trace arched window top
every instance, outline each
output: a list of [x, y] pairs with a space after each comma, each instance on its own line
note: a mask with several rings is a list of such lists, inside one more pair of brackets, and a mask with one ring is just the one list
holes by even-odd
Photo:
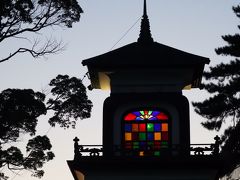
[[139, 111], [133, 111], [129, 113], [128, 113], [124, 116], [124, 120], [127, 121], [140, 121], [149, 120], [151, 121], [154, 120], [152, 121], [161, 120], [159, 121], [163, 120], [165, 121], [169, 119], [168, 115], [161, 111], [156, 111], [152, 110], [154, 111], [148, 110], [141, 110]]

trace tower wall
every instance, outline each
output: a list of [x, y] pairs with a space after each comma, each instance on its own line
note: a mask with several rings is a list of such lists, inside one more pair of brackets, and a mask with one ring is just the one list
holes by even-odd
[[189, 153], [190, 138], [189, 125], [189, 104], [187, 98], [181, 94], [175, 93], [162, 93], [158, 94], [148, 93], [144, 93], [140, 94], [113, 94], [105, 100], [104, 104], [103, 117], [103, 144], [105, 152], [104, 151], [105, 156], [112, 156], [114, 152], [114, 146], [122, 147], [123, 131], [123, 126], [122, 128], [124, 114], [130, 110], [139, 109], [158, 109], [165, 112], [169, 115], [170, 119], [170, 147], [177, 145], [182, 149], [182, 154], [188, 155]]

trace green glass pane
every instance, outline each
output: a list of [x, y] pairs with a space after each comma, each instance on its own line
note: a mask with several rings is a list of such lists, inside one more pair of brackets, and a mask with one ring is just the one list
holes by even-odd
[[153, 145], [155, 143], [153, 142], [148, 142], [148, 145]]
[[139, 133], [139, 140], [141, 141], [145, 141], [146, 139], [146, 133]]
[[152, 111], [150, 111], [149, 110], [148, 115], [151, 115], [152, 113]]
[[152, 123], [148, 123], [147, 126], [147, 131], [149, 132], [153, 132], [154, 130], [154, 124]]
[[154, 156], [160, 156], [160, 151], [155, 151], [154, 154]]
[[168, 145], [168, 142], [163, 141], [162, 144], [163, 145]]
[[163, 141], [161, 144], [161, 148], [168, 148], [168, 142]]
[[139, 142], [133, 142], [133, 149], [139, 149]]
[[144, 111], [140, 111], [141, 115], [144, 115]]
[[133, 142], [134, 147], [135, 146], [138, 146], [139, 144], [139, 142]]

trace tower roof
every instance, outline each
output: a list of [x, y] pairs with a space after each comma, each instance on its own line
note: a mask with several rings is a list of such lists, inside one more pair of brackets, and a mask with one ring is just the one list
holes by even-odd
[[152, 67], [165, 66], [181, 66], [207, 64], [210, 62], [209, 58], [203, 57], [182, 51], [156, 42], [147, 45], [135, 42], [130, 44], [98, 56], [87, 59], [82, 61], [83, 65], [98, 67], [105, 70], [117, 69], [121, 68], [132, 67], [149, 67], [154, 66]]
[[[192, 74], [192, 78], [191, 82], [192, 87], [198, 87], [201, 83], [202, 74], [204, 69], [204, 66], [210, 62], [209, 58], [203, 57], [179, 50], [154, 41], [151, 35], [149, 21], [147, 14], [146, 0], [144, 0], [144, 7], [142, 19], [141, 26], [140, 34], [137, 42], [134, 42], [119, 48], [103, 54], [82, 61], [82, 64], [88, 66], [88, 68], [93, 88], [94, 87], [99, 88], [98, 82], [101, 78], [99, 75], [100, 72], [111, 73], [124, 72], [133, 70], [137, 71], [141, 69], [146, 69], [150, 70], [154, 69], [160, 71], [164, 70], [169, 69], [169, 73], [174, 69], [191, 69]], [[189, 85], [191, 83], [188, 80]]]

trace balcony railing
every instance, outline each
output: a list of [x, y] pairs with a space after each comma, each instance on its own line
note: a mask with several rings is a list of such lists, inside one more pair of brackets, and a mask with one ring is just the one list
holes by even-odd
[[[184, 151], [186, 153], [187, 151], [189, 155], [194, 156], [215, 156], [219, 154], [220, 148], [220, 139], [217, 135], [214, 139], [215, 139], [215, 143], [211, 144], [191, 144], [189, 148], [182, 149], [180, 145], [173, 145], [170, 147], [157, 150], [161, 153], [166, 153], [174, 155], [178, 155], [179, 153]], [[74, 149], [75, 159], [77, 159], [84, 156], [94, 157], [103, 156], [104, 149], [103, 145], [79, 145], [78, 143], [79, 139], [75, 136], [74, 143]], [[145, 149], [140, 149], [140, 148], [133, 150], [127, 150], [118, 145], [117, 145], [113, 147], [113, 150], [114, 156], [133, 156], [137, 154], [141, 151], [145, 151], [149, 154], [154, 154], [150, 152], [156, 151], [155, 150], [149, 149], [143, 148]]]

